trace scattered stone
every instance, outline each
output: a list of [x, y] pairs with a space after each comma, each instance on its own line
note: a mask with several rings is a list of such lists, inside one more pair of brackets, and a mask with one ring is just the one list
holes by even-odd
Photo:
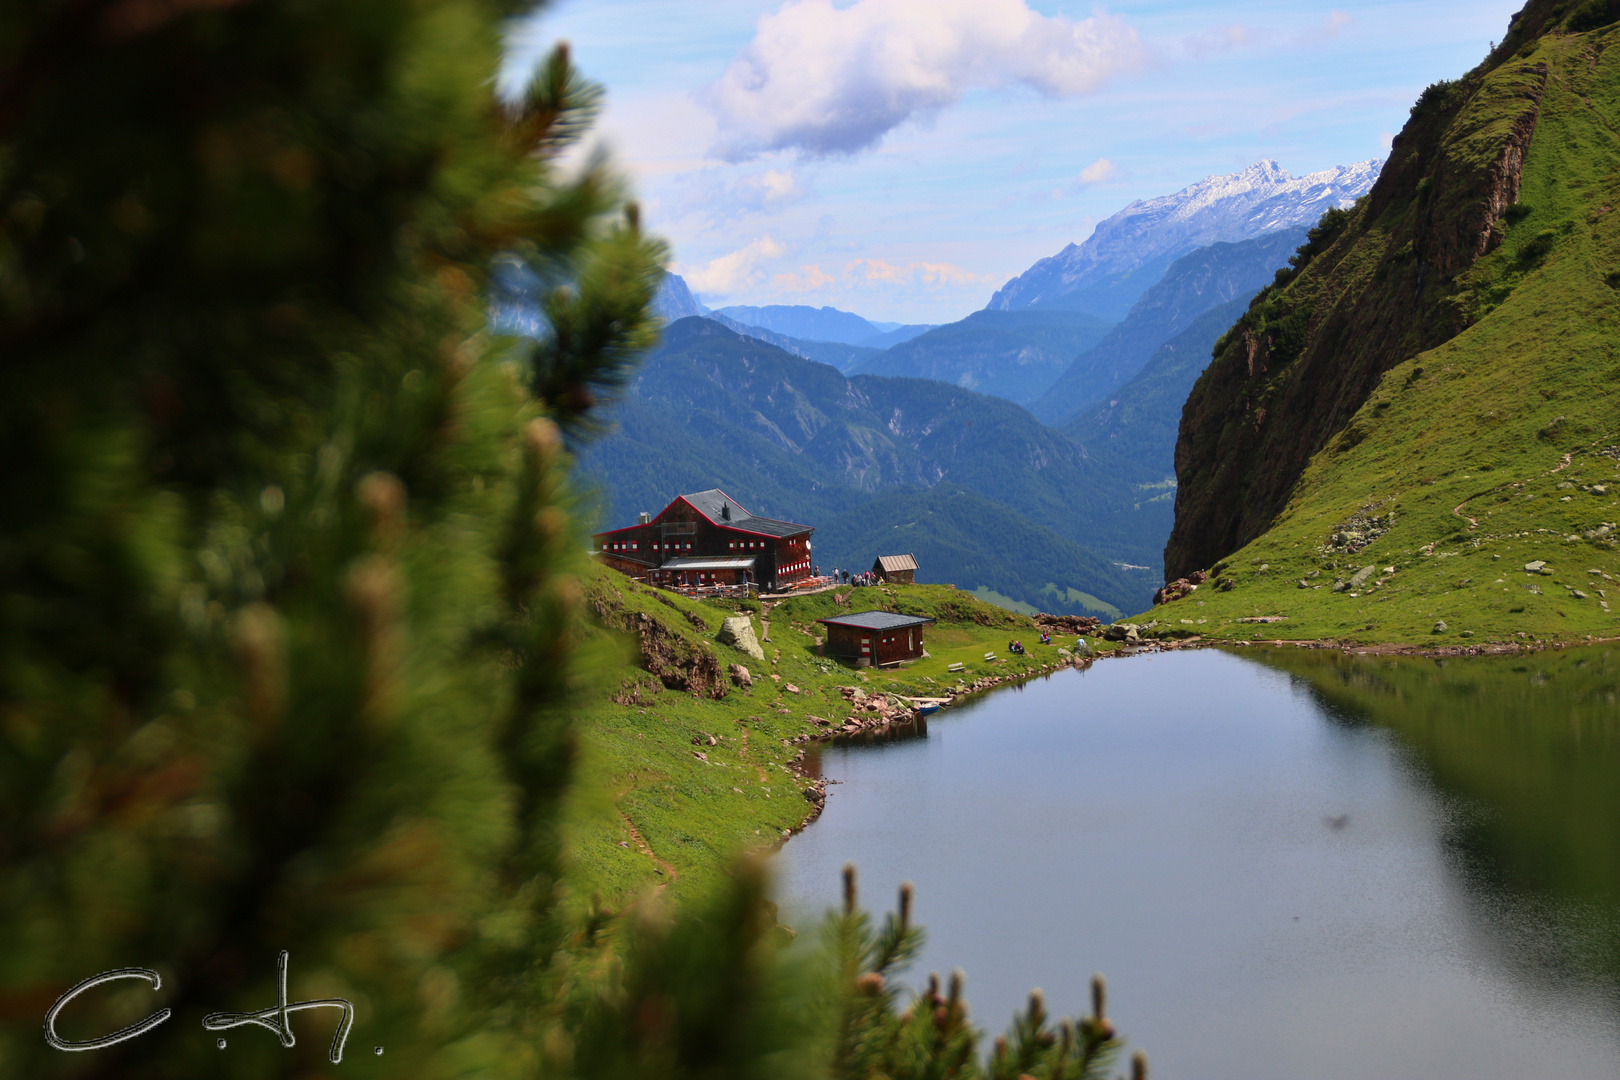
[[751, 619], [746, 616], [733, 616], [725, 619], [717, 636], [720, 642], [736, 648], [761, 661], [765, 659], [764, 651], [753, 630]]
[[[1033, 620], [1037, 625], [1055, 633], [1080, 635], [1098, 633], [1101, 627], [1101, 621], [1095, 617], [1068, 615], [1053, 615], [1041, 613], [1034, 616]], [[1202, 574], [1194, 574], [1193, 578], [1201, 578]]]
[[733, 683], [741, 688], [750, 688], [753, 684], [752, 678], [749, 671], [745, 666], [733, 663], [728, 666], [728, 672]]
[[1370, 565], [1357, 570], [1347, 583], [1347, 588], [1359, 590], [1376, 574], [1376, 568]]
[[1571, 589], [1570, 592], [1572, 597], [1579, 600], [1583, 600], [1588, 598], [1588, 595], [1583, 591], [1575, 589]]
[[1444, 620], [1440, 620], [1435, 623], [1432, 632], [1437, 634], [1446, 632], [1449, 628]]
[[831, 723], [828, 719], [813, 715], [807, 715], [807, 721], [818, 726], [826, 726]]
[[797, 686], [791, 683], [788, 683], [783, 686], [784, 691], [789, 693], [798, 694], [802, 691]]
[[1471, 637], [1475, 635], [1475, 632], [1471, 630], [1465, 630], [1461, 632], [1461, 636], [1466, 637]]
[[1159, 605], [1181, 599], [1198, 589], [1198, 584], [1190, 578], [1183, 578], [1169, 583], [1157, 590], [1154, 596], [1154, 604]]
[[1266, 624], [1275, 623], [1283, 621], [1287, 621], [1288, 617], [1276, 615], [1244, 617], [1235, 620], [1239, 623]]
[[1592, 495], [1601, 496], [1608, 494], [1608, 486], [1604, 484], [1594, 484], [1587, 487], [1585, 490]]
[[693, 756], [699, 760], [707, 763], [708, 759], [706, 753], [699, 751], [693, 751]]
[[1541, 573], [1546, 566], [1546, 562], [1539, 560], [1535, 560], [1524, 565], [1525, 572], [1530, 573]]
[[781, 682], [781, 676], [776, 673], [771, 673], [770, 678], [775, 682]]
[[1397, 518], [1393, 511], [1380, 515], [1372, 512], [1389, 500], [1385, 499], [1365, 505], [1347, 521], [1336, 527], [1320, 550], [1325, 554], [1355, 554], [1367, 547], [1390, 530]]

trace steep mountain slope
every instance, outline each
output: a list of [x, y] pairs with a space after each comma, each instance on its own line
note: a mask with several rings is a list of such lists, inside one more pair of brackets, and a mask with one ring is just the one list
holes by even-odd
[[1434, 85], [1420, 98], [1377, 186], [1354, 210], [1323, 220], [1294, 279], [1262, 296], [1228, 333], [1183, 411], [1177, 450], [1177, 516], [1165, 560], [1171, 578], [1210, 567], [1219, 586], [1195, 594], [1211, 633], [1240, 614], [1286, 616], [1288, 636], [1346, 635], [1441, 640], [1611, 634], [1620, 629], [1610, 610], [1620, 475], [1619, 216], [1613, 210], [1620, 158], [1620, 25], [1570, 34], [1570, 18], [1598, 21], [1618, 13], [1601, 4], [1570, 6], [1535, 0], [1518, 15], [1501, 47], [1460, 81]]
[[853, 369], [855, 373], [933, 379], [1025, 404], [1037, 399], [1070, 364], [1074, 356], [1099, 342], [1111, 325], [1083, 312], [1055, 311], [979, 311], [958, 322], [938, 327], [861, 362]]
[[707, 314], [709, 310], [697, 300], [682, 277], [672, 273], [666, 273], [655, 296], [654, 309], [657, 315], [667, 323], [682, 318]]
[[1210, 362], [1212, 351], [1219, 339], [1246, 310], [1251, 297], [1242, 296], [1203, 313], [1184, 330], [1159, 347], [1139, 372], [1106, 399], [1093, 405], [1059, 429], [1075, 441], [1098, 452], [1115, 451], [1128, 454], [1165, 478], [1174, 478], [1174, 455], [1181, 412], [1195, 382]]
[[752, 306], [736, 305], [717, 309], [719, 313], [746, 325], [757, 327], [802, 340], [834, 342], [860, 346], [884, 332], [860, 316], [827, 306], [817, 308], [804, 305], [782, 305]]
[[987, 310], [1015, 310], [1035, 306], [1085, 310], [1110, 321], [1119, 321], [1174, 260], [1193, 250], [1213, 243], [1242, 241], [1283, 229], [1310, 226], [1330, 207], [1347, 206], [1370, 188], [1380, 169], [1379, 161], [1360, 162], [1296, 178], [1268, 159], [1235, 174], [1209, 177], [1172, 195], [1133, 203], [1098, 225], [1089, 238], [1033, 265], [1028, 271], [1006, 283], [990, 300]]
[[1061, 427], [1090, 405], [1106, 398], [1143, 367], [1159, 346], [1181, 332], [1207, 310], [1241, 297], [1247, 298], [1272, 281], [1278, 268], [1286, 265], [1291, 253], [1305, 240], [1304, 230], [1286, 229], [1238, 243], [1218, 243], [1198, 249], [1178, 259], [1133, 306], [1125, 319], [1089, 350], [1080, 354], [1030, 407], [1042, 421]]
[[[620, 430], [587, 449], [581, 467], [603, 490], [607, 519], [629, 521], [637, 510], [655, 510], [677, 492], [721, 485], [758, 513], [821, 524], [881, 494], [953, 485], [1001, 505], [1003, 526], [986, 528], [977, 550], [1041, 564], [1048, 579], [1130, 609], [1126, 596], [1144, 597], [1143, 576], [1132, 573], [1128, 590], [1086, 577], [1085, 567], [1057, 564], [1052, 553], [1005, 551], [1006, 522], [1043, 526], [1110, 561], [1155, 567], [1152, 539], [1168, 527], [1169, 503], [1140, 505], [1140, 494], [1122, 471], [1091, 460], [1082, 448], [1044, 427], [1016, 405], [937, 382], [864, 376], [847, 379], [831, 367], [807, 361], [703, 318], [678, 321], [666, 329], [664, 345], [642, 364], [615, 415]], [[1017, 568], [1001, 575], [1014, 579], [1026, 572]], [[996, 586], [997, 581], [955, 582]]]

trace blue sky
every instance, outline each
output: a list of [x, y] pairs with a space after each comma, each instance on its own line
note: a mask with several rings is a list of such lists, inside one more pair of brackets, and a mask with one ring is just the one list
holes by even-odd
[[1109, 6], [1038, 0], [557, 0], [542, 16], [511, 27], [507, 81], [519, 81], [537, 56], [558, 39], [570, 40], [578, 66], [609, 89], [596, 139], [631, 180], [649, 225], [673, 243], [675, 265], [707, 304], [827, 303], [878, 320], [945, 323], [978, 309], [1005, 280], [1072, 241], [1134, 199], [1169, 193], [1202, 178], [1271, 157], [1295, 175], [1383, 155], [1424, 85], [1468, 71], [1503, 33], [1520, 0], [1416, 0], [1376, 2], [1122, 0]]

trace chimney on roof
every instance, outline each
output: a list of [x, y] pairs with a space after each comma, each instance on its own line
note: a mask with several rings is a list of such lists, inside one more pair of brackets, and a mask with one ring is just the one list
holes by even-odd
[[638, 523], [642, 525], [650, 524], [651, 520], [651, 516], [650, 513], [644, 511], [639, 513], [638, 518]]
[[730, 507], [729, 504], [722, 504], [721, 511], [721, 516], [723, 520], [729, 521], [731, 517]]

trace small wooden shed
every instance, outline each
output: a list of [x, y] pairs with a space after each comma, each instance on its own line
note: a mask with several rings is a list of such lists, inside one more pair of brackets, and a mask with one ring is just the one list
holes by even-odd
[[853, 661], [857, 667], [882, 666], [923, 657], [923, 627], [936, 621], [930, 618], [873, 610], [849, 615], [824, 618], [816, 620], [827, 627], [827, 639], [823, 650], [825, 654]]
[[918, 568], [914, 554], [878, 556], [872, 567], [872, 573], [887, 583], [898, 583], [911, 584], [915, 582], [915, 574]]

